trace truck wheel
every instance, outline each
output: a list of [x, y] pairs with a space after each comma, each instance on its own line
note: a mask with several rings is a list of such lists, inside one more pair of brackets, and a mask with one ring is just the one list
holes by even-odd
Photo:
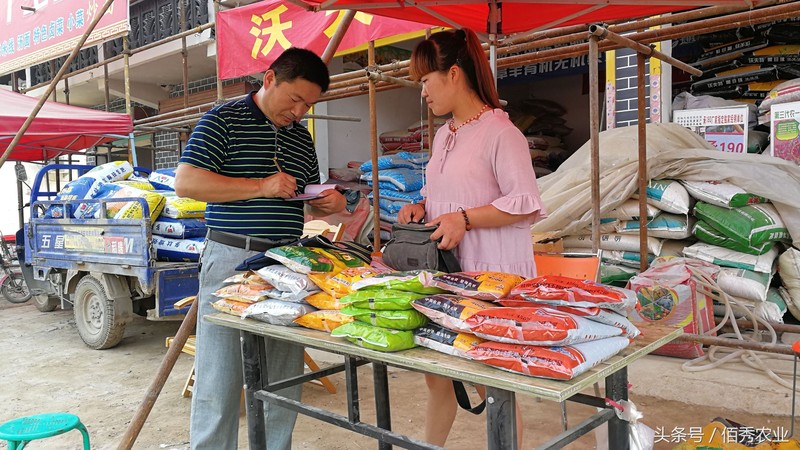
[[117, 310], [120, 303], [126, 301], [130, 302], [130, 299], [109, 299], [102, 283], [92, 275], [86, 275], [78, 282], [74, 296], [74, 312], [77, 328], [80, 336], [87, 346], [94, 349], [107, 349], [113, 347], [119, 343], [123, 337], [126, 323]]
[[32, 302], [40, 312], [50, 312], [56, 309], [60, 304], [60, 298], [46, 294], [32, 295]]

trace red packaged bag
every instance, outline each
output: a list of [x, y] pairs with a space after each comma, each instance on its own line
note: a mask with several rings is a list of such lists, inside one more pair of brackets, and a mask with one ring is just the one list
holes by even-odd
[[525, 280], [516, 286], [511, 292], [510, 296], [521, 296], [529, 300], [551, 305], [557, 305], [583, 307], [598, 307], [612, 310], [625, 315], [633, 309], [636, 302], [636, 294], [629, 290], [601, 284], [587, 280], [551, 275], [547, 275]]
[[485, 339], [500, 342], [533, 345], [565, 345], [616, 336], [623, 332], [620, 328], [602, 324], [546, 307], [531, 306], [531, 307], [514, 308], [500, 307], [478, 311], [467, 318], [466, 323], [474, 334]]

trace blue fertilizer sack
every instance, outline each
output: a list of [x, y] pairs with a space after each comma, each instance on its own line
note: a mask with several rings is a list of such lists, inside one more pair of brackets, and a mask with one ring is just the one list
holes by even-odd
[[[380, 198], [392, 201], [397, 201], [409, 203], [417, 203], [424, 199], [422, 195], [421, 195], [420, 191], [401, 192], [394, 190], [389, 190], [383, 189], [379, 190], [379, 194]], [[373, 196], [372, 191], [368, 195], [368, 199], [372, 200]]]
[[156, 259], [160, 261], [179, 262], [198, 262], [205, 243], [205, 238], [175, 239], [159, 236], [153, 236], [153, 246], [156, 252]]
[[157, 190], [166, 190], [175, 191], [175, 168], [169, 168], [167, 169], [159, 169], [151, 173], [148, 178], [150, 182], [155, 188]]
[[[404, 151], [395, 154], [382, 156], [378, 158], [378, 170], [397, 168], [420, 169], [428, 162], [430, 156], [427, 152], [413, 153]], [[372, 171], [372, 160], [363, 163], [359, 168], [360, 172], [367, 173]]]
[[205, 219], [176, 219], [161, 216], [154, 223], [152, 227], [152, 233], [155, 235], [178, 239], [182, 239], [200, 237], [205, 237], [207, 230]]
[[[400, 169], [391, 169], [379, 170], [378, 175], [379, 185], [381, 189], [394, 189], [402, 192], [417, 191], [423, 187], [424, 183], [424, 170], [418, 169], [398, 168]], [[361, 179], [368, 182], [372, 186], [372, 172], [361, 175]]]

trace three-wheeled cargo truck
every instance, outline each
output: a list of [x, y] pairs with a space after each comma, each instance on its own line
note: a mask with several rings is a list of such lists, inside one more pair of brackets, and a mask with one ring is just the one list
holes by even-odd
[[[58, 193], [50, 190], [51, 181], [57, 177], [74, 179], [90, 170], [94, 166], [53, 164], [43, 167], [37, 175], [31, 188], [30, 220], [20, 232], [20, 261], [24, 261], [23, 273], [33, 296], [32, 301], [40, 311], [52, 311], [60, 305], [63, 309], [73, 309], [78, 333], [87, 346], [96, 349], [112, 348], [122, 340], [126, 324], [137, 314], [152, 320], [181, 319], [189, 309], [176, 309], [175, 302], [197, 293], [199, 267], [197, 262], [157, 262], [152, 242], [152, 222], [147, 202], [140, 198], [112, 199], [53, 200]], [[106, 203], [138, 200], [144, 212], [141, 219], [106, 219]], [[101, 211], [97, 218], [72, 218], [79, 205], [98, 203]], [[52, 206], [60, 206], [64, 212], [58, 218], [46, 213]], [[136, 168], [137, 172], [147, 174], [148, 169]]]

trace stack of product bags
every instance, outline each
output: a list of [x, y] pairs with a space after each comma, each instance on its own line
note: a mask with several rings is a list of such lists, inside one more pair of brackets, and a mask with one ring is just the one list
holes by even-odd
[[[379, 204], [376, 208], [380, 215], [382, 221], [388, 223], [395, 223], [397, 219], [397, 214], [402, 206], [419, 202], [423, 198], [419, 190], [424, 186], [424, 173], [429, 157], [429, 153], [419, 153], [402, 152], [395, 154], [378, 157]], [[372, 162], [368, 161], [359, 166], [362, 173], [360, 178], [372, 186]], [[370, 192], [369, 197], [373, 202], [375, 208], [373, 196]]]
[[542, 277], [526, 280], [516, 275], [493, 272], [462, 272], [450, 274], [432, 274], [427, 284], [448, 291], [449, 294], [427, 296], [416, 300], [411, 304], [435, 323], [415, 330], [417, 342], [421, 345], [451, 354], [467, 357], [499, 368], [532, 376], [559, 379], [571, 379], [623, 350], [639, 332], [624, 316], [635, 305], [635, 295], [627, 290], [603, 286], [592, 282], [560, 277]]
[[204, 216], [206, 203], [188, 198], [178, 197], [175, 193], [175, 168], [157, 170], [151, 173], [148, 179], [158, 193], [162, 195], [165, 200], [164, 208], [159, 218], [153, 221], [152, 229], [154, 246], [157, 260], [164, 261], [185, 262], [198, 261], [204, 247], [206, 231]]
[[[786, 294], [782, 297], [777, 289], [769, 290], [781, 242], [789, 241], [789, 235], [778, 213], [767, 199], [750, 194], [730, 183], [675, 180], [651, 180], [647, 190], [647, 230], [648, 266], [657, 257], [688, 257], [703, 260], [723, 267], [716, 281], [721, 289], [736, 299], [740, 305], [756, 311], [757, 315], [770, 321], [781, 322], [786, 309]], [[630, 199], [601, 217], [601, 238], [600, 247], [602, 251], [601, 282], [622, 285], [631, 277], [638, 274], [640, 261], [639, 208], [638, 199]], [[591, 236], [588, 229], [586, 234], [567, 236], [563, 240], [565, 251], [591, 252]]]
[[[684, 248], [697, 240], [692, 237], [692, 229], [695, 219], [689, 215], [691, 207], [691, 200], [685, 188], [677, 180], [651, 180], [647, 188], [647, 260], [649, 264], [656, 256], [680, 256]], [[601, 282], [624, 286], [628, 278], [638, 273], [641, 257], [640, 250], [639, 209], [638, 196], [634, 196], [614, 209], [603, 214], [601, 218], [601, 236], [600, 247], [602, 251]], [[586, 230], [585, 233], [564, 237], [563, 244], [566, 251], [591, 252], [592, 245], [591, 230]]]
[[281, 265], [264, 267], [255, 272], [250, 272], [235, 275], [226, 280], [227, 285], [216, 291], [214, 295], [220, 299], [211, 305], [217, 310], [244, 318], [248, 317], [275, 325], [293, 326], [295, 319], [313, 311], [313, 307], [307, 304], [303, 299], [309, 294], [306, 289], [312, 290], [316, 289], [305, 275], [295, 273]]
[[719, 182], [699, 182], [687, 181], [683, 183], [692, 197], [697, 200], [692, 213], [699, 219], [693, 229], [693, 233], [700, 242], [684, 249], [684, 255], [721, 266], [717, 279], [720, 289], [732, 297], [735, 304], [752, 310], [760, 317], [773, 322], [783, 322], [782, 317], [787, 307], [777, 290], [769, 288], [775, 271], [775, 262], [784, 244], [792, 241], [779, 213], [768, 199], [750, 194], [729, 183]]
[[332, 336], [343, 337], [357, 345], [375, 350], [391, 352], [416, 347], [413, 330], [426, 325], [428, 321], [427, 317], [412, 307], [412, 302], [426, 295], [443, 292], [439, 289], [426, 286], [427, 273], [422, 271], [409, 272], [389, 272], [377, 273], [354, 282], [352, 286], [353, 292], [341, 298], [342, 313], [355, 318], [355, 321], [343, 325], [332, 332]]
[[[385, 132], [380, 134], [379, 139], [382, 155], [389, 155], [401, 152], [417, 152], [428, 149], [428, 126], [427, 121], [413, 123], [405, 129]], [[445, 123], [445, 119], [434, 118], [434, 132]]]

